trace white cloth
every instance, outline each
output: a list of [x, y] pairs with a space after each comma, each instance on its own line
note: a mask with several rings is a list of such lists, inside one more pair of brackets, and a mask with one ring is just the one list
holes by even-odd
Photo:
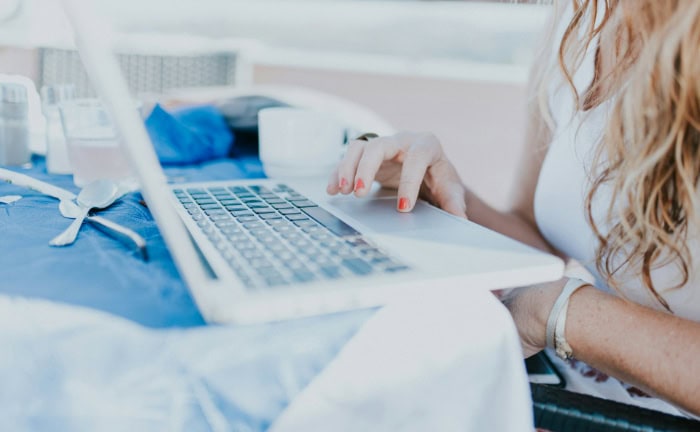
[[[556, 126], [540, 174], [535, 196], [535, 214], [538, 227], [546, 239], [556, 248], [583, 264], [597, 279], [596, 287], [610, 291], [595, 269], [595, 253], [598, 243], [593, 231], [586, 218], [585, 200], [592, 183], [591, 172], [594, 153], [608, 118], [608, 113], [614, 101], [609, 101], [585, 113], [575, 110], [575, 102], [569, 87], [563, 84], [563, 75], [560, 80], [550, 83], [550, 111]], [[570, 366], [558, 360], [558, 364], [564, 374], [570, 390], [581, 392], [678, 414], [676, 409], [665, 403], [655, 399], [636, 396], [637, 391], [578, 362]], [[691, 249], [694, 258], [691, 268], [691, 278], [685, 286], [675, 290], [662, 290], [666, 286], [672, 286], [677, 282], [680, 272], [676, 266], [670, 265], [653, 271], [652, 276], [659, 290], [677, 316], [700, 321], [700, 294], [697, 277], [699, 267], [697, 237], [691, 234]], [[640, 304], [657, 309], [663, 309], [644, 286], [640, 274], [628, 274], [624, 280], [622, 290], [627, 298]], [[573, 78], [580, 95], [590, 86], [594, 76], [596, 39], [592, 44], [581, 66]], [[603, 222], [611, 197], [611, 190], [603, 186], [593, 202], [593, 215], [599, 226], [604, 227]], [[555, 34], [555, 41], [560, 41], [565, 27], [571, 17], [571, 9], [563, 17]]]
[[508, 312], [492, 294], [483, 290], [464, 290], [459, 295], [433, 295], [396, 302], [385, 307], [370, 319], [327, 367], [292, 403], [273, 425], [272, 432], [342, 431], [531, 431], [533, 422], [531, 402], [518, 336]]
[[0, 431], [68, 432], [85, 431], [173, 432], [208, 431], [256, 432], [265, 430], [284, 408], [336, 354], [374, 311], [367, 310], [252, 326], [213, 326], [155, 329], [101, 311], [44, 300], [0, 295]]

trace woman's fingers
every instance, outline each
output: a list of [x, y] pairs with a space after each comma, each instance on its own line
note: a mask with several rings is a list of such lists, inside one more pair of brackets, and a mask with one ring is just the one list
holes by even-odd
[[402, 212], [408, 212], [412, 210], [417, 200], [427, 169], [436, 161], [438, 148], [425, 142], [419, 141], [411, 145], [406, 153], [404, 158], [398, 190], [397, 209]]
[[454, 183], [444, 192], [446, 196], [438, 198], [438, 206], [449, 213], [462, 218], [467, 218], [466, 210], [466, 203], [464, 193], [464, 189], [461, 185], [461, 183]]
[[335, 195], [340, 192], [339, 182], [338, 177], [339, 179], [338, 169], [337, 165], [336, 167], [330, 175], [326, 191], [328, 191], [326, 192], [331, 195]]
[[[445, 158], [437, 138], [430, 134], [401, 133], [393, 136], [376, 138], [369, 141], [357, 140], [350, 142], [346, 155], [331, 175], [327, 188], [328, 194], [348, 194], [354, 192], [359, 198], [368, 194], [372, 183], [382, 170], [396, 170], [394, 184], [398, 183], [398, 194], [397, 209], [402, 212], [410, 212], [414, 207], [423, 184], [428, 185], [434, 202], [446, 211], [461, 217], [466, 217], [466, 206], [463, 186], [453, 167]], [[393, 160], [401, 166], [400, 176], [393, 164], [391, 169], [383, 166], [383, 162]], [[426, 183], [426, 172], [429, 176]], [[380, 174], [386, 176], [387, 171]]]
[[423, 159], [407, 157], [402, 170], [398, 190], [397, 209], [402, 212], [408, 212], [412, 210], [417, 200], [426, 170], [430, 162]]
[[360, 159], [364, 151], [365, 146], [368, 142], [360, 140], [353, 140], [348, 144], [348, 148], [344, 157], [338, 166], [337, 171], [337, 177], [338, 189], [340, 193], [347, 194], [351, 193], [354, 188], [353, 182], [355, 177], [355, 173]]
[[358, 163], [354, 179], [354, 192], [356, 196], [361, 197], [367, 195], [379, 169], [384, 161], [394, 158], [401, 150], [399, 142], [393, 137], [375, 138], [368, 142]]
[[431, 167], [431, 175], [434, 180], [438, 182], [435, 187], [435, 201], [438, 206], [449, 213], [461, 217], [466, 218], [466, 202], [465, 189], [460, 179], [453, 166], [446, 159], [441, 159]]

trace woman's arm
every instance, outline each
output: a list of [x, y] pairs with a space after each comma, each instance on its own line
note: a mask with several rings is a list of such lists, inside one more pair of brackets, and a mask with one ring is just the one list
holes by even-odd
[[656, 311], [602, 292], [592, 287], [588, 286], [577, 291], [570, 300], [567, 319], [566, 338], [573, 349], [575, 356], [588, 364], [622, 380], [646, 390], [695, 414], [700, 416], [700, 324], [665, 313]]
[[[569, 300], [565, 336], [576, 358], [627, 383], [632, 384], [695, 414], [700, 416], [700, 324], [630, 302], [603, 292], [591, 286], [585, 286], [575, 292]], [[545, 347], [545, 332], [547, 319], [554, 303], [567, 280], [514, 290], [504, 302], [515, 320], [526, 357], [532, 355]]]
[[534, 222], [534, 218], [528, 218], [520, 214], [516, 211], [508, 212], [502, 212], [495, 210], [470, 191], [466, 190], [466, 199], [467, 214], [470, 220], [483, 226], [541, 250], [551, 253], [558, 254], [556, 250], [547, 243]]

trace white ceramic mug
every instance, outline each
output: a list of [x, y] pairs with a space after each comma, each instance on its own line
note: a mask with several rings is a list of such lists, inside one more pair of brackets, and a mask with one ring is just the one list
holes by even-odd
[[266, 175], [271, 178], [288, 177], [317, 177], [329, 175], [340, 159], [345, 139], [345, 127], [338, 119], [329, 114], [307, 109], [287, 107], [261, 109], [258, 115], [260, 157]]

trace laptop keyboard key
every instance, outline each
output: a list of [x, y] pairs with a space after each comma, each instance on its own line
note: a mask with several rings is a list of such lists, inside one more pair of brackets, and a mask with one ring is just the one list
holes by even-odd
[[256, 269], [265, 269], [274, 268], [261, 252], [257, 251], [249, 261], [250, 266]]
[[210, 198], [205, 198], [207, 199], [195, 199], [195, 200], [200, 206], [212, 204], [217, 204], [216, 201]]
[[290, 192], [289, 195], [288, 201], [292, 202], [299, 201], [307, 201], [308, 199], [304, 196], [295, 192]]
[[276, 213], [276, 212], [273, 208], [269, 207], [255, 207], [257, 208], [253, 208], [253, 211], [258, 214], [272, 213]]
[[249, 230], [251, 230], [261, 228], [265, 228], [265, 226], [263, 223], [259, 222], [248, 222], [243, 224], [243, 227]]
[[308, 218], [306, 215], [300, 214], [286, 214], [287, 219], [294, 221], [308, 220]]
[[286, 247], [281, 243], [278, 241], [274, 241], [276, 242], [270, 242], [265, 244], [266, 248], [270, 251], [275, 254], [278, 259], [282, 258], [278, 255], [286, 251]]
[[334, 233], [339, 236], [358, 236], [360, 233], [326, 210], [319, 207], [309, 207], [302, 209], [305, 213], [314, 219]]
[[226, 205], [239, 205], [241, 202], [239, 200], [232, 198], [228, 198], [226, 199], [221, 199], [220, 202], [221, 204]]
[[284, 209], [291, 209], [295, 208], [290, 204], [285, 202], [277, 204], [275, 203], [271, 203], [271, 206], [274, 208], [279, 210]]
[[259, 185], [252, 185], [248, 188], [252, 191], [258, 193], [264, 193], [269, 192], [269, 188], [268, 190], [265, 186]]
[[391, 261], [388, 257], [384, 256], [379, 256], [372, 259], [371, 259], [370, 263], [373, 265], [379, 265], [384, 264], [391, 263]]
[[290, 259], [285, 263], [286, 267], [287, 267], [293, 270], [299, 270], [304, 269], [305, 271], [306, 267], [304, 265], [300, 260], [296, 259]]
[[320, 272], [326, 277], [332, 279], [336, 279], [340, 277], [341, 275], [341, 268], [337, 266], [323, 266], [320, 268]]
[[293, 221], [294, 225], [295, 225], [301, 228], [314, 226], [318, 226], [316, 222], [310, 219], [306, 218], [307, 219], [295, 220]]
[[286, 203], [286, 201], [275, 196], [274, 198], [264, 198], [265, 201], [269, 204], [282, 204]]
[[291, 208], [288, 208], [278, 209], [279, 213], [285, 215], [301, 214], [301, 210], [300, 212], [298, 209], [290, 207]]
[[206, 210], [203, 212], [209, 216], [218, 215], [227, 215], [228, 217], [228, 213], [226, 210], [222, 209], [219, 207], [215, 208], [217, 209], [210, 210]]
[[254, 213], [247, 210], [243, 211], [233, 211], [232, 210], [231, 215], [235, 217], [252, 216], [256, 216], [255, 215]]
[[273, 287], [282, 285], [286, 285], [288, 283], [287, 280], [280, 276], [280, 277], [265, 278], [265, 284], [268, 286]]
[[350, 258], [348, 259], [343, 259], [341, 262], [344, 266], [357, 275], [366, 275], [372, 273], [372, 266], [367, 263], [361, 259], [357, 258]]
[[305, 271], [301, 270], [303, 271], [295, 271], [293, 274], [293, 280], [296, 282], [308, 282], [313, 280], [317, 277], [311, 272], [309, 271]]
[[384, 271], [390, 273], [394, 273], [402, 271], [408, 270], [411, 268], [405, 265], [394, 265], [396, 266], [391, 266], [384, 269]]
[[270, 220], [266, 222], [271, 226], [275, 227], [282, 226], [287, 226], [291, 223], [284, 219], [279, 219], [275, 220]]
[[300, 201], [292, 201], [293, 205], [299, 208], [315, 207], [319, 207], [317, 205], [311, 201], [307, 200], [304, 200]]

